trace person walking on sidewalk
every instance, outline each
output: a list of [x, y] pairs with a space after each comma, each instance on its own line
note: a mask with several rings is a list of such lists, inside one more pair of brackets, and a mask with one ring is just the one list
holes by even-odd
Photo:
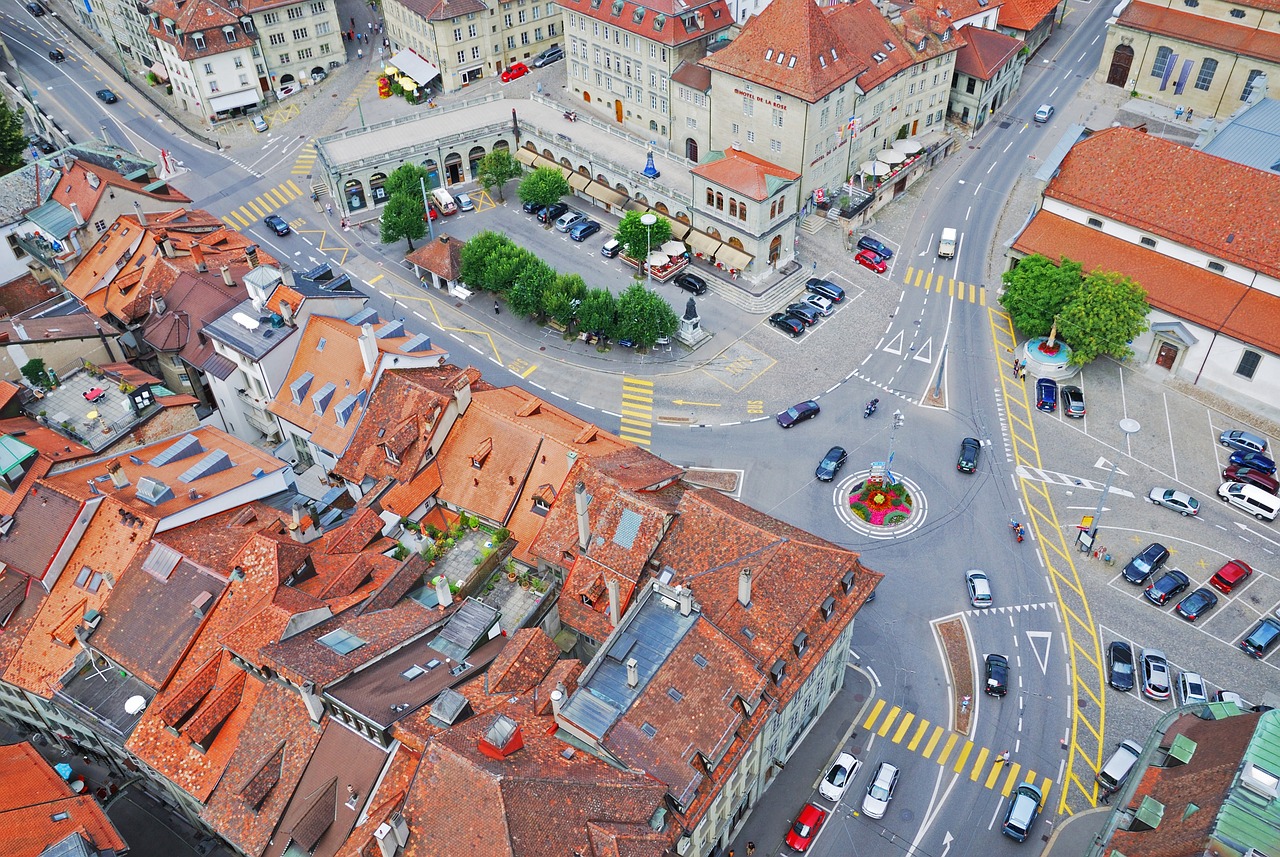
[[494, 311], [495, 315], [500, 315], [500, 306], [499, 302], [495, 299], [494, 306]]
[[746, 851], [747, 857], [751, 857], [754, 855], [756, 848], [754, 841], [748, 841], [746, 845]]
[[1006, 750], [996, 758], [996, 764], [1008, 763], [1010, 759], [1010, 751]]

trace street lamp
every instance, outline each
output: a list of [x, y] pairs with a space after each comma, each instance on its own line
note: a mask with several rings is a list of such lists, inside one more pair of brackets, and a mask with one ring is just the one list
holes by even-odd
[[905, 422], [905, 416], [901, 410], [898, 409], [893, 412], [893, 425], [890, 436], [889, 443], [889, 450], [885, 465], [886, 473], [889, 477], [891, 483], [895, 481], [893, 477], [891, 469], [894, 452], [893, 447], [897, 429], [901, 428]]
[[646, 250], [644, 262], [649, 284], [652, 284], [652, 273], [648, 258], [651, 252], [651, 239], [652, 227], [657, 221], [657, 217], [652, 213], [646, 213], [640, 218], [640, 222], [646, 226], [647, 233]]
[[[1096, 507], [1087, 532], [1087, 545], [1084, 538], [1081, 539], [1082, 551], [1092, 550], [1099, 527], [1105, 499], [1111, 487], [1114, 476], [1117, 471], [1119, 462], [1117, 458], [1112, 466]], [[1119, 421], [1119, 428], [1124, 432], [1126, 437], [1130, 437], [1140, 429], [1140, 423], [1130, 418], [1126, 418]]]

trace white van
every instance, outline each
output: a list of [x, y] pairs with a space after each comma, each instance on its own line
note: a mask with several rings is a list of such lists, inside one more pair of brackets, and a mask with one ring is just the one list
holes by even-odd
[[1254, 516], [1260, 520], [1274, 521], [1280, 513], [1280, 498], [1252, 485], [1240, 483], [1227, 482], [1222, 484], [1218, 490], [1218, 494], [1222, 500]]
[[1142, 746], [1130, 740], [1123, 740], [1096, 775], [1096, 781], [1110, 792], [1119, 789], [1142, 754]]
[[954, 257], [956, 251], [957, 237], [957, 230], [953, 228], [943, 228], [936, 255], [940, 258], [950, 258]]
[[443, 188], [438, 188], [431, 191], [431, 197], [443, 215], [451, 215], [457, 213], [458, 209], [455, 201], [448, 191]]

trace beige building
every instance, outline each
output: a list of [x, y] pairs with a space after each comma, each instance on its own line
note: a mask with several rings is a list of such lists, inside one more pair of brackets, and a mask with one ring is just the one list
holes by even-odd
[[407, 47], [437, 67], [442, 92], [452, 92], [482, 78], [495, 76], [518, 61], [530, 64], [535, 55], [550, 47], [564, 45], [560, 6], [549, 0], [510, 0], [502, 2], [475, 0], [385, 0], [386, 31], [395, 52]]
[[1110, 25], [1095, 79], [1174, 107], [1182, 107], [1189, 118], [1227, 116], [1243, 105], [1266, 79], [1280, 80], [1280, 7], [1263, 0], [1232, 2], [1216, 0], [1188, 3], [1131, 2]]

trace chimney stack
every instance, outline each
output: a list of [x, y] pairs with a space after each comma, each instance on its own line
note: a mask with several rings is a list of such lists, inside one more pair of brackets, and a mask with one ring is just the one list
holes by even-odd
[[285, 324], [291, 327], [295, 326], [294, 312], [290, 304], [286, 301], [282, 300], [279, 305], [280, 314]]
[[197, 243], [193, 243], [191, 247], [191, 255], [194, 263], [195, 271], [203, 273], [208, 272], [208, 267], [205, 261], [202, 248]]
[[452, 604], [453, 598], [447, 577], [443, 574], [436, 577], [435, 586], [435, 590], [440, 607], [447, 607]]
[[637, 687], [639, 682], [638, 669], [638, 661], [633, 657], [626, 660], [626, 682], [628, 687], [633, 688]]
[[376, 367], [378, 351], [375, 333], [371, 323], [364, 323], [358, 341], [366, 375], [372, 375]]
[[681, 616], [689, 616], [692, 610], [692, 591], [687, 587], [683, 587], [679, 590], [678, 597]]
[[78, 203], [72, 202], [70, 205], [70, 210], [73, 215], [77, 227], [82, 227], [85, 225], [85, 221], [81, 213]]
[[174, 247], [171, 239], [167, 232], [163, 230], [158, 237], [164, 257], [172, 259], [175, 255]]
[[135, 200], [133, 204], [136, 219], [141, 226], [145, 227], [147, 223], [146, 217], [140, 206], [139, 202]]
[[230, 272], [229, 266], [223, 265], [220, 269], [221, 275], [225, 285], [233, 288], [235, 284]]
[[566, 693], [563, 683], [558, 683], [556, 687], [552, 692], [550, 696], [553, 717], [559, 718], [561, 709]]
[[258, 253], [258, 249], [257, 245], [250, 245], [245, 249], [246, 260], [251, 270], [259, 266]]
[[740, 570], [738, 581], [738, 602], [745, 607], [750, 605], [751, 601], [751, 582], [752, 572], [749, 567], [745, 567]]
[[614, 628], [619, 624], [620, 618], [620, 589], [618, 579], [610, 577], [606, 582], [606, 587], [609, 599], [609, 615], [611, 624]]
[[121, 489], [126, 487], [130, 484], [129, 480], [118, 459], [111, 461], [107, 466], [107, 470], [115, 489]]
[[585, 485], [582, 481], [578, 481], [575, 486], [575, 504], [577, 513], [578, 529], [578, 545], [580, 550], [584, 552], [588, 549], [590, 536], [588, 510], [587, 512], [588, 502], [585, 490]]

